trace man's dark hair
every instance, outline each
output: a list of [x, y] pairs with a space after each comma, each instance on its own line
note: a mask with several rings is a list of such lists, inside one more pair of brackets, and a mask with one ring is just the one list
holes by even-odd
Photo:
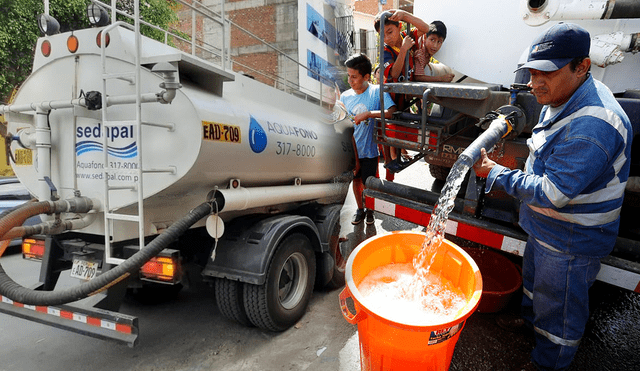
[[[376, 32], [380, 33], [380, 29], [381, 17], [382, 13], [380, 13], [375, 17], [374, 22], [374, 27], [376, 31]], [[385, 27], [389, 25], [394, 25], [398, 27], [400, 26], [400, 22], [391, 20], [387, 18], [385, 21]]]
[[436, 20], [429, 24], [429, 30], [426, 35], [427, 35], [427, 37], [432, 34], [442, 37], [443, 40], [446, 39], [447, 31], [447, 29], [445, 25], [442, 21]]
[[[576, 57], [569, 62], [570, 68], [571, 71], [574, 72], [576, 71], [577, 67], [584, 59], [588, 58], [588, 56], [582, 56], [580, 57]], [[589, 70], [587, 71], [590, 71], [590, 67]]]
[[364, 54], [354, 54], [345, 61], [345, 66], [352, 69], [356, 70], [364, 77], [371, 74], [372, 69], [372, 65], [370, 59]]

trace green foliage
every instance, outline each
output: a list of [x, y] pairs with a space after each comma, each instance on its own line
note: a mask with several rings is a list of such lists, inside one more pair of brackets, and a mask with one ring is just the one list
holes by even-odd
[[[34, 48], [37, 38], [41, 36], [37, 24], [37, 16], [44, 12], [44, 2], [40, 0], [0, 0], [0, 102], [7, 102], [13, 89], [21, 84], [31, 71], [33, 60]], [[50, 0], [50, 14], [60, 22], [60, 32], [90, 27], [86, 15], [86, 10], [89, 0]], [[140, 10], [141, 18], [149, 23], [165, 28], [178, 21], [176, 10], [178, 3], [174, 0], [140, 0]], [[163, 42], [164, 38], [164, 32], [145, 27], [140, 28], [143, 34]], [[117, 0], [118, 8], [133, 15], [133, 0]]]
[[[139, 5], [140, 17], [143, 21], [165, 29], [170, 25], [178, 22], [178, 17], [176, 12], [179, 5], [175, 0], [141, 0]], [[145, 25], [141, 25], [141, 33], [146, 36], [161, 42], [165, 42], [165, 33], [161, 31]], [[134, 15], [133, 0], [118, 0], [118, 9], [125, 11], [130, 15]], [[133, 19], [120, 15], [117, 19], [133, 24]]]
[[19, 84], [30, 72], [33, 56], [33, 49], [39, 32], [37, 27], [36, 16], [42, 12], [43, 6], [42, 1], [32, 0], [23, 0], [21, 1], [6, 1], [0, 7], [0, 101], [6, 101], [13, 87]]

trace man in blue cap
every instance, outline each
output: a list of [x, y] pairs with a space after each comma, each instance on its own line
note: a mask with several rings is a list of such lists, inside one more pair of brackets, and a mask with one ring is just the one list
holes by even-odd
[[528, 61], [517, 70], [528, 69], [531, 75], [528, 85], [539, 103], [544, 105], [538, 123], [527, 142], [530, 152], [523, 171], [508, 169], [490, 160], [482, 148], [481, 158], [474, 167], [477, 173], [487, 174], [486, 191], [500, 188], [521, 201], [519, 224], [529, 235], [523, 258], [523, 287], [522, 314], [526, 324], [533, 328], [537, 344], [532, 353], [532, 363], [538, 370], [567, 370], [575, 355], [589, 317], [588, 291], [600, 270], [600, 259], [611, 252], [617, 236], [620, 212], [629, 171], [630, 150], [633, 132], [628, 118], [608, 88], [590, 75], [590, 37], [587, 31], [575, 24], [561, 23], [551, 27], [534, 41], [529, 52]]

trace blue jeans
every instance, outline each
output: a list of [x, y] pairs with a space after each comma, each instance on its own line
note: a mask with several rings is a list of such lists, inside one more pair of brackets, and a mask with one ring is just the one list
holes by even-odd
[[543, 245], [533, 237], [529, 237], [523, 257], [523, 284], [524, 292], [522, 304], [522, 316], [533, 325], [536, 339], [536, 345], [532, 353], [532, 360], [541, 370], [564, 370], [569, 367], [577, 350], [589, 316], [589, 306], [588, 291], [594, 282], [600, 269], [600, 258], [571, 255], [559, 251], [555, 251]]

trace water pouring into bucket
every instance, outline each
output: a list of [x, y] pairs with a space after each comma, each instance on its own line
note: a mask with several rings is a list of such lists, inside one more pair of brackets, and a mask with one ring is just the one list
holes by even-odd
[[[512, 127], [506, 115], [498, 113], [490, 120], [488, 129], [461, 154], [451, 170], [425, 233], [407, 232], [397, 232], [373, 237], [361, 243], [349, 258], [346, 270], [346, 286], [340, 295], [340, 304], [344, 316], [350, 323], [358, 325], [362, 370], [448, 370], [455, 346], [466, 319], [477, 309], [482, 291], [482, 280], [478, 267], [470, 256], [456, 245], [444, 239], [444, 233], [449, 213], [453, 208], [455, 198], [470, 167], [480, 158], [480, 148], [490, 148], [509, 132]], [[348, 299], [353, 301], [353, 308], [349, 309]]]

